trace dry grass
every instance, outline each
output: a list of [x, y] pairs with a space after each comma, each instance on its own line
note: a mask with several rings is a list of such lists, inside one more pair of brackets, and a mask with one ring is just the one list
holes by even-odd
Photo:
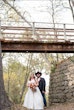
[[23, 107], [23, 106], [18, 104], [17, 106], [16, 104], [10, 108], [12, 109], [10, 110], [27, 110], [27, 109]]
[[[66, 104], [59, 104], [53, 105], [46, 109], [44, 110], [74, 110], [74, 103], [68, 103]], [[27, 109], [23, 107], [24, 106], [17, 104], [19, 105], [15, 105], [10, 108], [12, 109], [4, 109], [7, 110], [27, 110]]]
[[74, 103], [67, 103], [65, 104], [59, 104], [48, 107], [50, 108], [46, 110], [74, 110]]
[[15, 104], [11, 107], [7, 107], [4, 109], [0, 109], [3, 110], [28, 110], [21, 105], [19, 104]]

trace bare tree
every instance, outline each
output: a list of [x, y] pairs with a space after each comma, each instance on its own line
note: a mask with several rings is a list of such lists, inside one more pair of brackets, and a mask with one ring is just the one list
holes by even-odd
[[69, 2], [70, 8], [72, 13], [73, 19], [74, 22], [74, 0], [68, 0]]
[[1, 50], [1, 41], [0, 44], [0, 110], [2, 110], [3, 109], [11, 106], [11, 102], [8, 97], [5, 90], [3, 78], [3, 72], [2, 63]]
[[[57, 1], [53, 0], [49, 0], [51, 4], [51, 7], [46, 8], [48, 9], [48, 12], [51, 16], [53, 25], [54, 35], [56, 39], [57, 42], [57, 32], [55, 22], [56, 24], [56, 17], [61, 8], [61, 2], [59, 0]], [[59, 56], [58, 58], [58, 53], [56, 53], [56, 58], [58, 63], [59, 58], [58, 60]], [[50, 11], [51, 9], [51, 13]]]
[[28, 60], [27, 68], [26, 73], [24, 80], [24, 81], [21, 94], [20, 97], [20, 102], [21, 102], [25, 88], [26, 88], [27, 81], [30, 73], [30, 67], [33, 55], [31, 54], [30, 53]]
[[28, 25], [32, 27], [32, 26], [21, 13], [18, 11], [14, 5], [14, 1], [13, 0], [13, 5], [12, 5], [6, 0], [2, 0], [2, 1], [15, 11], [17, 14], [18, 15], [22, 18], [20, 19], [23, 19]]

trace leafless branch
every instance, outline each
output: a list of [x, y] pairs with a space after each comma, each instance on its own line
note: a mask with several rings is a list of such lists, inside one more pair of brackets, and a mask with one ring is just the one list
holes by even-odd
[[3, 0], [3, 2], [13, 9], [25, 22], [30, 26], [32, 27], [32, 26], [22, 15], [19, 11], [6, 0]]
[[69, 3], [71, 10], [73, 18], [74, 21], [74, 0], [69, 0]]

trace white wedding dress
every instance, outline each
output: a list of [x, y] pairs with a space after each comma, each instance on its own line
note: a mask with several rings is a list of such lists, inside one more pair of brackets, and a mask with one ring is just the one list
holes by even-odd
[[[43, 98], [40, 91], [38, 87], [36, 87], [36, 91], [34, 93], [30, 87], [29, 86], [27, 93], [26, 93], [23, 106], [29, 109], [38, 110], [43, 110], [44, 107]], [[28, 83], [35, 83], [35, 80], [30, 80], [32, 81], [28, 81]]]

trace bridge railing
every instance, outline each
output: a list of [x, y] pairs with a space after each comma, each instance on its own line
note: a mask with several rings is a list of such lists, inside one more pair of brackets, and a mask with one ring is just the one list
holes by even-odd
[[18, 40], [23, 41], [21, 40], [28, 41], [32, 41], [36, 40], [37, 41], [52, 42], [62, 42], [67, 41], [74, 42], [74, 24], [66, 24], [58, 23], [52, 24], [54, 23], [39, 22], [35, 22], [31, 23], [33, 22], [29, 23], [32, 25], [30, 26], [23, 22], [0, 22], [0, 39], [5, 40]]

